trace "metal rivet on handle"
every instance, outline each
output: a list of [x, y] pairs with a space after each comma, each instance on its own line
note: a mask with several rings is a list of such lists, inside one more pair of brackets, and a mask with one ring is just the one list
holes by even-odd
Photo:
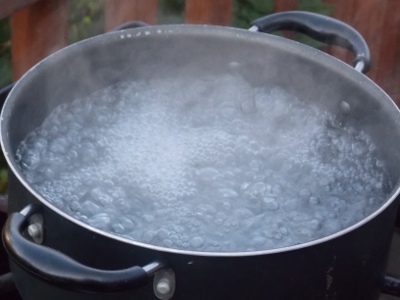
[[29, 235], [33, 238], [38, 238], [41, 234], [41, 224], [32, 224], [28, 226], [28, 231]]
[[164, 295], [170, 293], [171, 289], [170, 283], [166, 280], [165, 279], [163, 280], [158, 282], [156, 288], [159, 293]]
[[43, 217], [39, 214], [35, 214], [30, 217], [29, 221], [30, 225], [28, 226], [27, 231], [29, 235], [33, 240], [34, 242], [38, 244], [42, 244], [44, 240], [44, 224]]
[[260, 29], [256, 26], [254, 25], [248, 29], [249, 31], [254, 32], [258, 32], [259, 30]]
[[176, 283], [175, 278], [175, 274], [173, 270], [172, 269], [168, 269], [164, 270], [164, 269], [155, 273], [154, 278], [153, 287], [154, 293], [156, 297], [162, 300], [168, 300], [172, 298], [174, 294], [175, 290]]
[[364, 73], [365, 67], [365, 62], [363, 61], [359, 61], [356, 63], [355, 70], [361, 73]]

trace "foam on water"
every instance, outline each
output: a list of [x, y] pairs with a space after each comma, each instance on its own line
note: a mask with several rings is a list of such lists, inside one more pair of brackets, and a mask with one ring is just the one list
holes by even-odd
[[392, 188], [383, 161], [378, 155], [370, 137], [350, 124], [343, 124], [331, 114], [300, 101], [280, 88], [254, 88], [238, 75], [227, 75], [219, 78], [205, 78], [195, 81], [187, 79], [120, 83], [68, 104], [63, 104], [56, 108], [46, 120], [20, 144], [16, 156], [25, 177], [44, 198], [73, 217], [97, 228], [134, 240], [171, 248], [201, 251], [248, 251], [270, 249], [302, 243], [332, 234], [361, 220], [381, 206]]

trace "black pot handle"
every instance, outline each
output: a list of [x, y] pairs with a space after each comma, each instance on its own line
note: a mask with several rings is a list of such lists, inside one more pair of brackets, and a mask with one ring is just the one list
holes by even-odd
[[20, 212], [11, 214], [6, 222], [3, 231], [3, 241], [5, 248], [9, 255], [16, 263], [29, 272], [58, 287], [73, 291], [95, 293], [106, 293], [117, 292], [127, 290], [145, 285], [148, 281], [150, 276], [161, 269], [167, 267], [166, 261], [156, 261], [143, 267], [136, 266], [126, 269], [113, 271], [96, 269], [84, 265], [57, 251], [30, 241], [22, 235], [23, 230], [28, 226], [28, 218], [37, 212], [38, 207], [31, 204]]
[[7, 213], [8, 209], [8, 196], [4, 194], [0, 194], [0, 213]]
[[382, 293], [394, 296], [400, 297], [400, 279], [390, 276], [386, 275], [384, 280], [384, 284], [382, 289]]
[[112, 29], [111, 32], [127, 29], [142, 27], [145, 27], [150, 26], [150, 25], [141, 21], [132, 21], [121, 24], [117, 27]]
[[371, 60], [369, 48], [366, 42], [359, 32], [345, 23], [333, 18], [318, 14], [301, 11], [290, 11], [280, 13], [272, 14], [254, 21], [250, 30], [255, 31], [259, 31], [269, 33], [280, 30], [288, 30], [300, 32], [309, 36], [318, 41], [343, 47], [351, 51], [355, 57], [353, 64], [357, 71], [364, 73], [369, 71], [371, 64]]

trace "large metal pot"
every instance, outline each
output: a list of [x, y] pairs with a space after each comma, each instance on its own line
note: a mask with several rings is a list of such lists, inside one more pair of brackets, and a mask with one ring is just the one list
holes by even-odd
[[[29, 71], [17, 84], [10, 94], [3, 109], [1, 123], [2, 146], [10, 166], [9, 191], [9, 218], [3, 232], [3, 240], [10, 257], [10, 264], [19, 290], [25, 300], [48, 299], [171, 299], [313, 299], [372, 300], [378, 298], [384, 282], [384, 272], [398, 203], [395, 199], [400, 190], [397, 182], [387, 202], [376, 212], [353, 226], [325, 238], [296, 246], [258, 252], [234, 253], [211, 253], [183, 251], [149, 245], [129, 240], [98, 230], [68, 216], [41, 197], [25, 180], [14, 159], [17, 146], [58, 105], [87, 95], [121, 80], [189, 76], [194, 78], [205, 73], [224, 74], [230, 62], [234, 61], [242, 63], [241, 73], [252, 85], [260, 85], [266, 82], [281, 86], [305, 101], [314, 102], [341, 117], [354, 119], [360, 127], [372, 136], [387, 164], [390, 175], [398, 182], [400, 157], [397, 147], [400, 136], [400, 114], [392, 100], [374, 83], [358, 71], [367, 71], [369, 64], [369, 51], [362, 37], [350, 27], [333, 19], [308, 13], [291, 12], [271, 16], [255, 22], [252, 31], [269, 31], [279, 29], [294, 29], [307, 33], [315, 38], [348, 47], [356, 56], [356, 70], [332, 57], [310, 47], [275, 36], [237, 29], [209, 26], [161, 26], [147, 27], [106, 34], [70, 46], [45, 59]], [[351, 110], [342, 112], [343, 100]]]

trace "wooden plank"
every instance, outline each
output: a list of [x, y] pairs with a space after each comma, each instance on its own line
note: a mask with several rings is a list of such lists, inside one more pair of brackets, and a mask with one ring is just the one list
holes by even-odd
[[299, 9], [298, 8], [299, 0], [275, 0], [274, 5], [274, 11], [277, 12], [290, 11]]
[[0, 20], [9, 16], [13, 13], [30, 5], [40, 0], [0, 0], [0, 8], [1, 6], [0, 15]]
[[233, 4], [233, 0], [186, 0], [186, 5], [185, 9], [186, 13], [186, 18], [184, 22], [194, 24], [210, 24], [217, 25], [230, 26], [232, 22]]
[[152, 25], [157, 24], [157, 18], [158, 0], [105, 0], [105, 30], [108, 31], [126, 22], [131, 21], [141, 21]]
[[30, 6], [13, 14], [11, 18], [12, 46], [12, 58], [13, 80], [18, 80], [25, 72], [42, 59], [54, 52], [68, 45], [68, 0], [42, 0]]
[[380, 50], [380, 54], [377, 60], [376, 66], [378, 70], [376, 81], [396, 102], [399, 106], [400, 102], [400, 87], [399, 89], [400, 81], [400, 30], [399, 32], [400, 24], [400, 2], [397, 0], [386, 0], [387, 3], [384, 23], [381, 30], [375, 34], [381, 35]]
[[385, 18], [386, 6], [387, 0], [355, 0], [355, 9], [353, 18], [349, 24], [355, 28], [365, 39], [370, 49], [372, 60], [372, 67], [368, 75], [372, 80], [376, 80], [379, 72], [380, 74], [381, 72], [377, 61], [380, 55], [381, 43], [383, 35], [379, 33], [383, 30], [383, 27]]

